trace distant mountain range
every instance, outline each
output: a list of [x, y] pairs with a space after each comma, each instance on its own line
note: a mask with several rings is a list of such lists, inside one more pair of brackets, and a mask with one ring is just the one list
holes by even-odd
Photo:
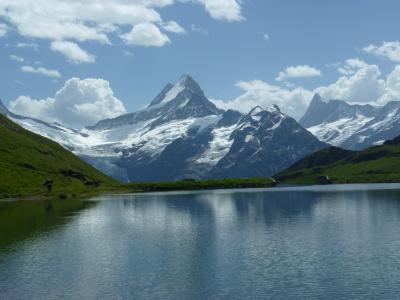
[[381, 144], [385, 141], [400, 135], [400, 101], [392, 101], [383, 106], [379, 106], [352, 104], [339, 100], [331, 100], [325, 103], [317, 93], [313, 98], [304, 116], [300, 119], [299, 123], [306, 128], [320, 140], [335, 146], [339, 146], [347, 149], [358, 150], [364, 149], [372, 145]]
[[145, 109], [111, 119], [103, 120], [94, 125], [79, 131], [65, 127], [59, 124], [49, 124], [40, 120], [16, 115], [0, 104], [0, 112], [25, 128], [58, 142], [103, 172], [123, 181], [159, 181], [189, 178], [199, 179], [208, 178], [257, 177], [271, 176], [306, 156], [329, 145], [320, 141], [292, 118], [282, 113], [275, 104], [266, 108], [255, 107], [246, 115], [233, 110], [224, 111], [219, 109], [207, 99], [199, 85], [189, 75], [184, 75], [174, 85], [168, 84], [161, 92]]

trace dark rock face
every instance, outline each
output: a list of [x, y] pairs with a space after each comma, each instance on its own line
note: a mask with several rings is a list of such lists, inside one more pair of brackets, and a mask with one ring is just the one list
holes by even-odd
[[383, 106], [378, 106], [350, 104], [340, 100], [331, 100], [328, 102], [323, 102], [319, 95], [315, 95], [309, 106], [308, 110], [299, 122], [302, 126], [308, 129], [322, 141], [351, 150], [361, 150], [375, 144], [379, 144], [400, 135], [400, 101], [395, 101], [389, 102]]
[[123, 115], [112, 119], [102, 120], [95, 125], [87, 128], [93, 130], [100, 130], [109, 129], [118, 126], [129, 125], [150, 120], [154, 120], [151, 127], [155, 127], [173, 120], [180, 120], [192, 117], [202, 117], [212, 115], [218, 115], [224, 113], [205, 97], [204, 93], [198, 84], [188, 75], [183, 75], [175, 85], [168, 84], [156, 98], [152, 101], [148, 107], [137, 112]]
[[[327, 146], [302, 127], [293, 119], [281, 113], [277, 107], [273, 107], [266, 110], [256, 106], [248, 115], [242, 116], [236, 121], [239, 116], [237, 112], [229, 111], [222, 115], [219, 122], [212, 126], [203, 130], [194, 129], [192, 132], [188, 132], [187, 136], [174, 141], [155, 159], [138, 154], [127, 153], [119, 162], [119, 167], [126, 166], [130, 181], [160, 181], [190, 178], [219, 178], [250, 177], [264, 177], [271, 176], [284, 169], [303, 157]], [[225, 156], [215, 165], [200, 163], [196, 160], [207, 150], [214, 138], [213, 131], [220, 128], [234, 125], [229, 138], [232, 143]]]
[[193, 159], [204, 151], [208, 145], [208, 143], [212, 138], [210, 129], [200, 133], [194, 132], [186, 137], [177, 139], [167, 146], [161, 154], [155, 159], [149, 156], [143, 156], [143, 154], [123, 156], [117, 164], [121, 167], [125, 167], [130, 181], [168, 181], [189, 178], [199, 179], [207, 177], [207, 171], [211, 168], [207, 165], [197, 164]]
[[[104, 120], [79, 132], [52, 124], [48, 124], [38, 120], [30, 119], [31, 122], [22, 122], [27, 126], [32, 124], [32, 129], [38, 128], [37, 124], [42, 123], [38, 132], [56, 140], [97, 168], [115, 178], [125, 181], [168, 181], [189, 178], [197, 179], [210, 178], [254, 177], [268, 177], [286, 168], [305, 156], [325, 147], [325, 143], [321, 142], [291, 118], [281, 112], [275, 104], [266, 108], [256, 107], [244, 115], [237, 111], [231, 110], [223, 111], [209, 101], [200, 87], [190, 76], [184, 75], [173, 85], [168, 83], [161, 92], [145, 109], [111, 119]], [[17, 120], [21, 117], [13, 116]]]
[[264, 110], [258, 107], [254, 108], [250, 113], [242, 118], [233, 132], [231, 136], [234, 140], [229, 152], [217, 165], [214, 171], [214, 176], [219, 177], [238, 177], [271, 176], [284, 169], [303, 157], [327, 146], [325, 143], [321, 142], [310, 133], [299, 125], [294, 119], [281, 113], [278, 108], [275, 106]]
[[351, 105], [344, 101], [340, 100], [331, 100], [328, 102], [324, 102], [319, 94], [315, 94], [305, 114], [299, 121], [302, 126], [306, 128], [314, 126], [323, 123], [328, 123], [336, 121], [343, 118], [349, 118], [353, 117], [358, 114], [361, 114], [367, 117], [373, 116], [375, 112], [375, 107], [368, 105]]

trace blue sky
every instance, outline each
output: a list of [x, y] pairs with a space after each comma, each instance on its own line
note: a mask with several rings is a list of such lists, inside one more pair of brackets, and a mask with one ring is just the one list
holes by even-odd
[[[245, 111], [255, 104], [265, 105], [275, 101], [286, 112], [298, 118], [304, 111], [313, 93], [318, 92], [326, 98], [340, 98], [352, 102], [370, 102], [379, 104], [396, 98], [400, 93], [400, 71], [395, 68], [400, 62], [400, 21], [398, 17], [400, 2], [395, 0], [375, 1], [346, 0], [334, 1], [308, 0], [199, 0], [189, 1], [157, 0], [110, 0], [116, 4], [137, 5], [131, 9], [146, 9], [159, 15], [159, 20], [154, 20], [154, 15], [143, 21], [147, 24], [155, 24], [162, 36], [156, 34], [155, 40], [147, 40], [150, 46], [130, 36], [121, 37], [143, 22], [141, 18], [121, 24], [111, 24], [119, 29], [100, 32], [98, 28], [106, 24], [111, 28], [109, 17], [104, 15], [91, 22], [84, 12], [86, 4], [93, 1], [73, 0], [69, 3], [80, 3], [80, 10], [66, 20], [47, 17], [46, 2], [61, 6], [69, 1], [38, 0], [34, 8], [25, 0], [14, 1], [4, 0], [0, 7], [0, 49], [1, 53], [0, 86], [0, 97], [8, 105], [23, 95], [31, 98], [12, 107], [18, 112], [51, 120], [33, 101], [50, 98], [57, 100], [55, 93], [62, 88], [67, 80], [74, 77], [103, 79], [108, 82], [115, 98], [123, 103], [126, 111], [134, 111], [148, 104], [167, 82], [173, 82], [183, 73], [191, 74], [200, 84], [209, 98], [216, 99], [219, 105], [238, 107]], [[37, 20], [45, 20], [43, 26], [55, 27], [60, 23], [68, 22], [86, 25], [97, 30], [97, 36], [77, 36], [72, 30], [70, 35], [55, 31], [48, 37]], [[38, 16], [21, 21], [20, 15], [27, 11], [40, 11]], [[179, 24], [171, 33], [162, 27], [171, 20]], [[71, 43], [79, 48], [78, 54], [69, 48]], [[118, 108], [111, 115], [119, 113], [124, 109]], [[52, 111], [52, 119], [57, 120], [57, 114]], [[101, 41], [106, 35], [108, 42]]]

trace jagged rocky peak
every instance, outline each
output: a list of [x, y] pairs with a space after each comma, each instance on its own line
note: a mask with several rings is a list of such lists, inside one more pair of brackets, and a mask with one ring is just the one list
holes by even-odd
[[185, 74], [180, 77], [178, 81], [174, 84], [168, 83], [157, 97], [150, 103], [149, 107], [151, 107], [160, 104], [165, 104], [171, 101], [176, 99], [181, 93], [185, 93], [187, 98], [193, 95], [197, 95], [204, 98], [204, 93], [197, 82], [189, 75]]
[[154, 99], [149, 105], [149, 107], [155, 105], [159, 104], [165, 97], [168, 92], [174, 87], [174, 85], [170, 83], [167, 83], [167, 84], [162, 90]]
[[325, 122], [325, 123], [332, 122], [345, 118], [354, 118], [360, 115], [367, 117], [371, 117], [376, 109], [377, 108], [373, 106], [368, 104], [350, 104], [345, 101], [336, 99], [331, 99], [328, 101], [324, 101], [317, 93], [311, 101], [308, 108], [306, 112], [299, 122], [303, 127], [307, 128], [312, 127]]
[[111, 119], [103, 120], [92, 126], [88, 126], [87, 129], [96, 130], [108, 129], [119, 126], [130, 125], [153, 120], [151, 127], [159, 126], [164, 123], [174, 120], [182, 120], [188, 118], [202, 117], [212, 115], [221, 115], [224, 111], [216, 107], [206, 96], [196, 81], [190, 75], [182, 75], [174, 85], [168, 83], [151, 103], [145, 108], [136, 112], [127, 114]]
[[311, 100], [306, 112], [299, 122], [303, 127], [309, 127], [319, 123], [322, 120], [327, 118], [332, 112], [331, 110], [327, 109], [328, 103], [327, 103], [323, 101], [321, 96], [317, 93], [316, 93]]
[[233, 109], [229, 109], [223, 113], [220, 121], [219, 121], [217, 126], [219, 127], [223, 127], [230, 126], [237, 124], [240, 119], [241, 119], [243, 115], [238, 111], [232, 110]]
[[249, 116], [253, 116], [258, 115], [258, 114], [263, 112], [265, 110], [263, 109], [259, 106], [254, 106], [256, 107], [252, 108], [248, 114]]
[[279, 107], [275, 104], [269, 104], [271, 105], [267, 105], [265, 109], [261, 108], [260, 106], [256, 106], [249, 111], [248, 116], [256, 116], [267, 112], [270, 113], [281, 113], [281, 111]]
[[311, 103], [310, 105], [314, 104], [312, 103], [317, 104], [323, 102], [322, 97], [321, 98], [320, 94], [316, 93], [316, 95], [315, 93], [311, 101]]
[[270, 104], [272, 105], [268, 105], [266, 108], [266, 112], [267, 111], [271, 113], [281, 113], [281, 111], [279, 107], [277, 106], [279, 105], [274, 104]]

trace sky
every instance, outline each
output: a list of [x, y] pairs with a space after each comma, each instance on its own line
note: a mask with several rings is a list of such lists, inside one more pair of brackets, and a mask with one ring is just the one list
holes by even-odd
[[174, 82], [183, 74], [191, 74], [210, 99], [220, 107], [237, 109], [245, 113], [257, 104], [263, 107], [276, 103], [282, 111], [298, 119], [303, 115], [313, 95], [318, 92], [325, 100], [340, 99], [354, 103], [369, 103], [377, 105], [400, 99], [400, 7], [400, 0], [338, 0], [334, 1], [312, 0], [110, 0], [106, 1], [86, 0], [0, 0], [0, 98], [13, 112], [78, 128], [145, 107], [168, 82]]

